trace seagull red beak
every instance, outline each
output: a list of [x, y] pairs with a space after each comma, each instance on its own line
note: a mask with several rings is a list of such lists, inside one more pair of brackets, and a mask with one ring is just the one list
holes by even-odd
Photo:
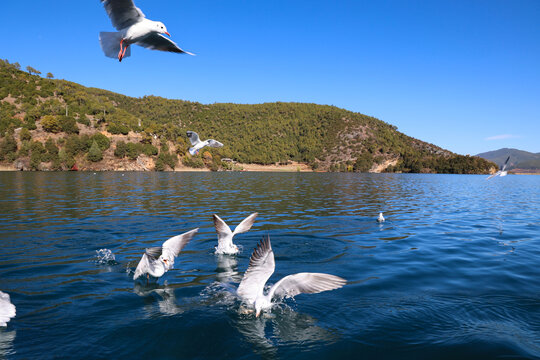
[[170, 37], [170, 34], [167, 32], [164, 33]]

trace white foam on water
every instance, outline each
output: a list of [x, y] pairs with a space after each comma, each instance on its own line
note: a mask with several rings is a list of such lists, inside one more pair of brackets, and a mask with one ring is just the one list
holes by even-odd
[[100, 250], [96, 250], [96, 258], [95, 262], [103, 265], [108, 264], [106, 265], [116, 264], [115, 256], [113, 252], [111, 250], [107, 249], [98, 249]]

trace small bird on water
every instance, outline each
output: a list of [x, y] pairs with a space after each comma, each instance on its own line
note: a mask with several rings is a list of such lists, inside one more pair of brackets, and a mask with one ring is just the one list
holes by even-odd
[[141, 276], [146, 274], [147, 282], [150, 275], [151, 276], [158, 278], [173, 267], [175, 259], [188, 242], [190, 241], [198, 230], [198, 228], [171, 238], [164, 242], [161, 247], [155, 247], [147, 248], [136, 268], [133, 279], [135, 280]]
[[15, 317], [16, 313], [16, 307], [11, 303], [9, 294], [0, 291], [0, 326], [4, 327], [7, 326], [7, 322], [9, 322], [11, 318]]
[[124, 57], [130, 56], [130, 44], [136, 44], [154, 50], [182, 53], [193, 55], [192, 53], [182, 50], [177, 44], [163, 35], [171, 36], [162, 22], [147, 19], [142, 11], [134, 5], [133, 0], [101, 0], [113, 25], [119, 32], [100, 32], [100, 43], [103, 51], [107, 57], [116, 58], [121, 62]]
[[379, 222], [380, 223], [385, 221], [385, 219], [382, 212], [380, 212], [378, 218], [377, 217], [377, 222]]

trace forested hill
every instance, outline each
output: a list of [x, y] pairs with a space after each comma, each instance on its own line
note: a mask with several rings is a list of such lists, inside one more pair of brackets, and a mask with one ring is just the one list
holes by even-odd
[[533, 153], [521, 150], [510, 148], [503, 148], [498, 150], [477, 154], [476, 156], [492, 161], [502, 167], [508, 157], [510, 157], [509, 162], [507, 166], [507, 170], [514, 170], [514, 172], [521, 172], [540, 173], [540, 153]]
[[[274, 164], [294, 161], [305, 163], [317, 170], [344, 171], [363, 171], [463, 173], [486, 173], [494, 170], [497, 165], [481, 158], [457, 155], [438, 147], [407, 136], [397, 131], [395, 127], [375, 118], [331, 106], [301, 103], [269, 103], [253, 105], [229, 104], [206, 104], [149, 96], [134, 98], [57, 79], [49, 72], [43, 79], [38, 70], [28, 67], [22, 72], [19, 65], [0, 60], [0, 162], [8, 167], [12, 165], [19, 169], [54, 170], [77, 168], [91, 170], [167, 170], [181, 166], [210, 168], [214, 170], [234, 168], [234, 163]], [[187, 130], [196, 131], [202, 139], [213, 138], [225, 144], [222, 149], [204, 148], [196, 157], [186, 154], [189, 144], [185, 134]], [[226, 158], [233, 161], [221, 161]]]

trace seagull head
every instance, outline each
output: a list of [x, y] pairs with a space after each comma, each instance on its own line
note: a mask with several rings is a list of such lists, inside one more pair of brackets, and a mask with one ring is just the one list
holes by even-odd
[[172, 264], [170, 260], [169, 259], [162, 256], [160, 256], [160, 260], [164, 263], [166, 268], [169, 269], [172, 267]]
[[257, 306], [257, 302], [255, 305], [255, 309], [256, 317], [257, 319], [260, 315], [262, 310], [260, 306]]
[[256, 299], [254, 304], [255, 308], [256, 319], [257, 318], [258, 318], [264, 308], [267, 308], [271, 306], [271, 304], [267, 299], [263, 297], [260, 297]]
[[157, 32], [160, 33], [168, 35], [170, 38], [170, 35], [168, 31], [167, 30], [166, 26], [161, 22], [156, 22], [156, 24]]

